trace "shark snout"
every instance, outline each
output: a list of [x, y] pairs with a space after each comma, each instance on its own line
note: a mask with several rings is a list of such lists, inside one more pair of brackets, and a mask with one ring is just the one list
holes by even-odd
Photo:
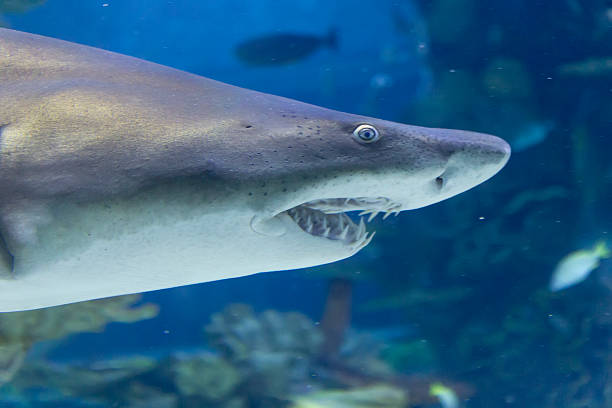
[[491, 135], [473, 132], [441, 129], [436, 129], [440, 148], [448, 159], [444, 171], [436, 178], [435, 183], [444, 195], [454, 195], [469, 189], [485, 181], [502, 169], [509, 159], [511, 152], [509, 144], [502, 139]]

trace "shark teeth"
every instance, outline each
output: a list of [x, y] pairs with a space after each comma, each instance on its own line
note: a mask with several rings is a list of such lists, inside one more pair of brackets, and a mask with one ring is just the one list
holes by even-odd
[[395, 202], [385, 197], [378, 197], [374, 198], [365, 197], [347, 198], [323, 199], [311, 201], [302, 205], [314, 210], [320, 211], [326, 214], [335, 214], [350, 211], [360, 211], [359, 216], [367, 216], [367, 222], [371, 222], [379, 213], [384, 213], [383, 219], [394, 213], [398, 213], [401, 209], [401, 204]]
[[350, 225], [347, 224], [344, 228], [342, 232], [339, 237], [339, 239], [344, 240], [345, 240], [348, 235], [348, 231], [350, 230]]
[[302, 230], [312, 235], [326, 238], [332, 240], [339, 240], [348, 245], [352, 246], [362, 242], [366, 234], [365, 227], [362, 220], [358, 226], [344, 213], [330, 214], [326, 214], [320, 211], [311, 209], [304, 206], [298, 206], [287, 211], [287, 213]]
[[368, 234], [366, 233], [360, 240], [360, 241], [356, 243], [353, 249], [356, 252], [362, 249], [370, 243], [376, 232], [375, 231]]
[[[393, 214], [397, 215], [401, 209], [401, 205], [383, 197], [373, 198], [360, 198], [348, 198], [326, 199], [311, 201], [288, 210], [286, 212], [302, 230], [312, 235], [342, 242], [351, 247], [355, 253], [370, 243], [375, 233], [368, 233], [366, 229], [366, 222], [371, 222], [378, 214], [383, 213], [383, 220]], [[360, 211], [360, 219], [358, 225], [344, 213], [348, 211]]]
[[303, 206], [329, 214], [340, 213], [350, 211], [358, 211], [365, 210], [359, 215], [382, 212], [397, 211], [401, 210], [401, 204], [395, 202], [385, 197], [359, 197], [355, 198], [344, 198], [324, 199], [314, 200], [303, 204]]

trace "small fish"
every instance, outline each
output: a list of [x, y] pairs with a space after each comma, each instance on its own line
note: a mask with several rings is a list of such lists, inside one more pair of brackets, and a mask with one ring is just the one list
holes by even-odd
[[375, 89], [379, 89], [390, 88], [393, 84], [393, 79], [390, 75], [382, 73], [378, 73], [373, 76], [370, 80], [370, 87]]
[[318, 49], [325, 46], [335, 50], [337, 49], [337, 33], [334, 28], [325, 36], [321, 36], [287, 33], [270, 35], [256, 38], [243, 42], [236, 47], [236, 54], [238, 58], [247, 64], [259, 66], [272, 65], [281, 65], [295, 63], [305, 58], [313, 53]]
[[558, 291], [572, 286], [583, 281], [589, 276], [590, 272], [598, 267], [601, 259], [611, 257], [611, 252], [604, 241], [600, 241], [591, 250], [580, 250], [570, 253], [561, 260], [553, 273], [549, 287], [550, 291]]
[[448, 387], [440, 383], [435, 383], [430, 386], [430, 395], [438, 398], [442, 407], [443, 408], [459, 408], [459, 399], [455, 391]]
[[549, 121], [539, 121], [530, 123], [520, 129], [510, 143], [514, 151], [519, 152], [540, 144], [546, 139], [554, 127], [553, 123]]

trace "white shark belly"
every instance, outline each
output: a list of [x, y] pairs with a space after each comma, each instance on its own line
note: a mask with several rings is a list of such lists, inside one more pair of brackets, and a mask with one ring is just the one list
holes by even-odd
[[[150, 198], [139, 202], [79, 205], [70, 204], [52, 209], [52, 221], [38, 229], [35, 242], [24, 245], [15, 256], [14, 279], [0, 280], [0, 311], [26, 310], [99, 298], [154, 290], [242, 276], [260, 272], [293, 269], [309, 266], [304, 250], [313, 251], [319, 260], [322, 256], [330, 262], [350, 256], [351, 252], [346, 251], [340, 258], [338, 249], [323, 244], [320, 238], [302, 234], [308, 242], [287, 240], [282, 234], [261, 235], [249, 228], [252, 211], [246, 206], [222, 200], [206, 208], [192, 206], [192, 200], [159, 200]], [[299, 228], [286, 214], [278, 217], [284, 231]]]

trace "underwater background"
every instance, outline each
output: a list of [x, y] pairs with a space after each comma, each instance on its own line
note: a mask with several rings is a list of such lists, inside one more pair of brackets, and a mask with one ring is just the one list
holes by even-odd
[[[349, 260], [306, 270], [278, 272], [28, 312], [0, 314], [0, 407], [258, 408], [553, 407], [583, 408], [612, 407], [612, 262], [607, 251], [592, 250], [610, 244], [612, 185], [612, 3], [608, 0], [358, 0], [256, 0], [0, 0], [0, 22], [3, 26], [98, 47], [146, 59], [236, 85], [349, 112], [418, 125], [476, 130], [501, 136], [514, 147], [508, 165], [491, 180], [450, 200], [383, 220], [379, 216], [371, 222], [378, 233], [370, 245]], [[596, 261], [589, 270], [574, 270], [572, 260], [590, 256]], [[550, 283], [561, 267], [570, 279], [562, 288]]]

